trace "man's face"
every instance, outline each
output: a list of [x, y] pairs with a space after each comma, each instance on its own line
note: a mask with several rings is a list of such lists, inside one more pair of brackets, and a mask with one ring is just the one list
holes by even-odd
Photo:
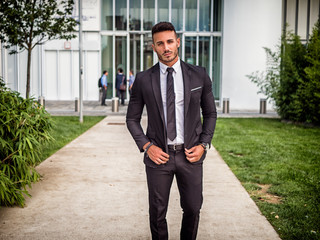
[[156, 52], [160, 62], [161, 62], [169, 66], [171, 66], [178, 61], [178, 49], [180, 46], [180, 39], [176, 37], [175, 32], [173, 31], [162, 31], [164, 32], [159, 32], [154, 34], [153, 37], [153, 42], [152, 47], [155, 52]]

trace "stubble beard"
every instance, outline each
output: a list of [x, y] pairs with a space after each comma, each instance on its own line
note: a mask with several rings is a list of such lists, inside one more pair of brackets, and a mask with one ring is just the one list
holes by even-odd
[[[169, 63], [175, 60], [176, 58], [177, 60], [178, 55], [178, 51], [176, 51], [175, 50], [174, 55], [173, 57], [168, 59], [162, 56], [161, 54], [157, 53], [158, 57], [161, 62], [165, 64], [168, 63]], [[167, 53], [166, 51], [164, 54]]]

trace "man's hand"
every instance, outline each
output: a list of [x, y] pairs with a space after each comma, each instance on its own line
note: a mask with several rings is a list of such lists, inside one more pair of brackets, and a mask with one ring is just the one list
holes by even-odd
[[[147, 152], [148, 155], [151, 160], [158, 165], [163, 164], [165, 164], [169, 159], [169, 155], [166, 153], [162, 151], [162, 149], [154, 145], [150, 146]], [[146, 144], [145, 144], [143, 148], [145, 149], [149, 144], [150, 142]]]
[[205, 150], [204, 149], [201, 145], [198, 145], [193, 147], [189, 149], [186, 149], [185, 147], [185, 152], [186, 158], [189, 162], [193, 163], [199, 161], [203, 154]]

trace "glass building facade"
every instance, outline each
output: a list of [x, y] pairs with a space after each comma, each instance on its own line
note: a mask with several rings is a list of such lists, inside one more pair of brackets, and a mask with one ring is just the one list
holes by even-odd
[[117, 69], [121, 67], [128, 76], [129, 69], [133, 70], [134, 74], [147, 69], [154, 65], [158, 60], [156, 55], [151, 47], [152, 43], [151, 29], [154, 24], [161, 21], [167, 21], [172, 22], [176, 29], [178, 35], [181, 39], [181, 45], [179, 51], [179, 55], [181, 59], [189, 63], [205, 67], [209, 75], [213, 81], [213, 92], [218, 101], [220, 97], [221, 69], [221, 58], [222, 0], [131, 0], [101, 0], [101, 70], [107, 70], [109, 74], [108, 82], [109, 86], [107, 96], [109, 99], [115, 96], [114, 85], [114, 81]]

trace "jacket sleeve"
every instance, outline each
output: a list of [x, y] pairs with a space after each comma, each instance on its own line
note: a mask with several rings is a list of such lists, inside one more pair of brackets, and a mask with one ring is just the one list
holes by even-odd
[[135, 83], [132, 88], [132, 93], [128, 107], [126, 118], [126, 121], [127, 127], [129, 131], [137, 145], [140, 151], [143, 152], [143, 146], [149, 141], [148, 137], [144, 134], [141, 124], [141, 117], [145, 103], [143, 98], [142, 89], [142, 79], [138, 77], [140, 75], [137, 75], [136, 78]]
[[200, 135], [200, 137], [199, 141], [202, 142], [211, 144], [211, 142], [214, 132], [216, 124], [217, 114], [215, 102], [212, 90], [212, 82], [209, 77], [204, 68], [203, 67], [205, 77], [204, 78], [204, 86], [201, 98], [201, 106], [203, 118], [203, 123], [202, 132]]

